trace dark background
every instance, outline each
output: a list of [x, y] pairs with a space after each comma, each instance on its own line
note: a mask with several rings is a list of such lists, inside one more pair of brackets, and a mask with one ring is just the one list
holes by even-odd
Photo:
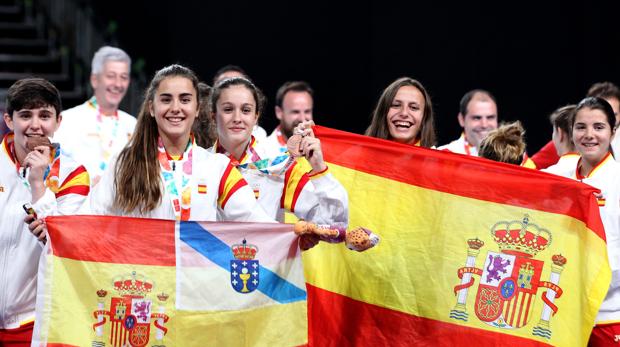
[[281, 2], [259, 1], [186, 2], [182, 1], [93, 1], [93, 11], [101, 21], [113, 21], [118, 25], [117, 38], [119, 43], [135, 60], [143, 58], [149, 79], [157, 69], [172, 63], [186, 64], [210, 85], [215, 70], [226, 64], [241, 65], [268, 97], [267, 111], [259, 122], [269, 133], [276, 126], [273, 108], [276, 89], [286, 80], [307, 80], [315, 90], [315, 119], [318, 124], [362, 134], [369, 122], [372, 110], [382, 90], [393, 80], [402, 76], [410, 76], [421, 81], [432, 96], [439, 144], [445, 144], [461, 134], [456, 118], [460, 97], [471, 88], [483, 88], [492, 92], [498, 100], [500, 121], [522, 120], [527, 130], [528, 151], [531, 155], [550, 139], [551, 127], [546, 117], [557, 107], [579, 101], [592, 83], [607, 80], [620, 85], [620, 64], [618, 58], [620, 2], [545, 2], [531, 3], [470, 1], [457, 3], [409, 1], [405, 3], [378, 1], [343, 3], [335, 1]]

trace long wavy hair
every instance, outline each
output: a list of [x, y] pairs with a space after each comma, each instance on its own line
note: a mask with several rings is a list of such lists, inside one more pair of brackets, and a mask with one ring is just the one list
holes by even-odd
[[163, 80], [172, 77], [183, 77], [191, 81], [194, 87], [196, 97], [199, 103], [198, 92], [198, 78], [192, 70], [183, 66], [174, 64], [157, 71], [146, 92], [138, 117], [135, 131], [127, 146], [122, 150], [118, 158], [115, 170], [114, 189], [116, 193], [114, 199], [114, 207], [126, 213], [138, 210], [142, 214], [154, 210], [161, 202], [164, 188], [160, 178], [160, 165], [158, 161], [158, 139], [159, 135], [158, 128], [155, 118], [150, 113], [150, 106], [154, 100], [157, 89]]
[[434, 119], [432, 103], [430, 96], [426, 90], [420, 82], [414, 79], [407, 77], [401, 77], [390, 84], [383, 92], [377, 104], [373, 113], [371, 123], [367, 129], [365, 135], [383, 139], [391, 139], [388, 126], [387, 114], [394, 99], [399, 89], [404, 86], [412, 86], [416, 88], [423, 94], [425, 103], [424, 108], [423, 115], [419, 132], [417, 136], [421, 142], [421, 146], [429, 148], [435, 145], [436, 137], [434, 125]]

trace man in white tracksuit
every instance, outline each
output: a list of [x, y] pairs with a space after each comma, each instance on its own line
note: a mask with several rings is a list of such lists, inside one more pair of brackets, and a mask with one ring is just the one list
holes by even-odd
[[108, 166], [111, 158], [122, 150], [133, 133], [137, 120], [129, 114], [119, 109], [120, 104], [127, 91], [130, 80], [130, 73], [131, 59], [123, 50], [114, 47], [104, 46], [96, 52], [92, 61], [92, 68], [90, 81], [95, 94], [84, 103], [73, 108], [63, 111], [63, 121], [53, 140], [62, 144], [66, 153], [85, 165], [91, 177], [92, 185], [96, 184]]

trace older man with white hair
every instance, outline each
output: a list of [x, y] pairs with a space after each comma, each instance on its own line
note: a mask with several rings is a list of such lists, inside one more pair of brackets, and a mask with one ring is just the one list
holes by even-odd
[[94, 95], [83, 104], [62, 112], [63, 120], [62, 124], [55, 135], [54, 140], [62, 144], [63, 151], [85, 165], [91, 177], [91, 185], [95, 185], [108, 166], [110, 158], [121, 151], [133, 133], [136, 123], [136, 119], [128, 113], [119, 110], [119, 106], [127, 91], [130, 81], [130, 72], [131, 60], [128, 54], [121, 49], [115, 47], [103, 46], [95, 54], [92, 61], [90, 81]]

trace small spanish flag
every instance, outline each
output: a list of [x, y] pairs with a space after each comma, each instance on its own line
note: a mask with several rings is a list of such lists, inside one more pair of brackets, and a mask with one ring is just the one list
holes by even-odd
[[601, 198], [597, 198], [598, 207], [599, 206], [605, 206], [606, 199], [602, 197]]
[[259, 199], [260, 193], [258, 189], [253, 189], [254, 194], [256, 199]]
[[207, 194], [207, 188], [206, 184], [198, 184], [198, 193], [201, 194]]

